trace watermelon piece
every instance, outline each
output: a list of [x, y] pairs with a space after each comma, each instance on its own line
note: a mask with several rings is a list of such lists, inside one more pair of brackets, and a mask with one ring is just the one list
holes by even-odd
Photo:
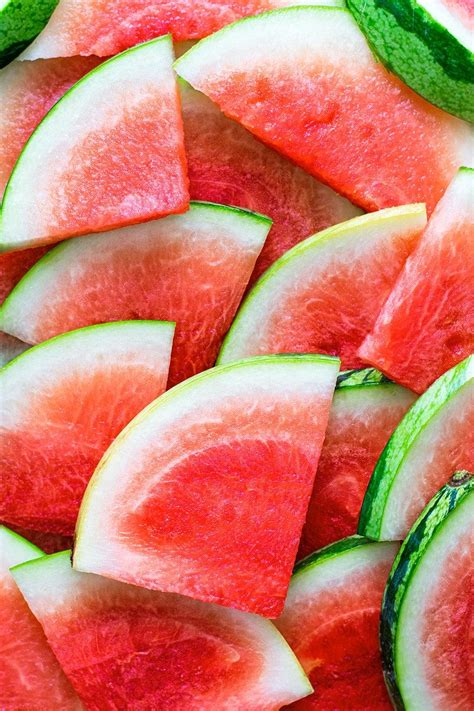
[[382, 3], [377, 0], [348, 0], [348, 6], [367, 39], [387, 68], [396, 74], [413, 89], [437, 106], [466, 120], [474, 121], [474, 5], [471, 0], [389, 0]]
[[0, 250], [6, 251], [52, 243], [68, 237], [144, 221], [187, 209], [189, 204], [182, 127], [177, 87], [172, 68], [173, 54], [171, 38], [167, 36], [139, 46], [105, 62], [88, 74], [63, 96], [35, 129], [16, 164], [5, 191], [0, 222]]
[[[0, 200], [14, 166], [28, 138], [46, 114], [71, 86], [100, 63], [100, 59], [93, 57], [72, 57], [65, 59], [55, 59], [26, 62], [14, 61], [0, 72], [0, 92], [2, 99], [0, 106], [0, 131], [2, 138], [0, 145]], [[0, 263], [5, 258], [1, 256]]]
[[33, 265], [41, 257], [46, 253], [47, 249], [43, 247], [31, 249], [4, 254], [0, 254], [0, 304], [2, 304], [13, 288]]
[[[39, 548], [45, 553], [50, 554], [65, 550], [72, 547], [73, 543], [73, 539], [72, 536], [63, 536], [59, 534], [49, 533], [41, 531], [34, 531], [17, 526], [11, 526], [10, 524], [9, 529], [20, 536], [26, 539], [33, 545]], [[3, 522], [0, 522], [0, 526], [2, 526]]]
[[309, 6], [282, 9], [238, 22], [199, 43], [176, 62], [177, 72], [195, 88], [206, 94], [230, 117], [239, 121], [259, 138], [291, 159], [310, 173], [368, 211], [413, 202], [425, 202], [429, 211], [433, 209], [459, 166], [472, 158], [472, 134], [468, 125], [430, 105], [391, 75], [375, 60], [363, 36], [349, 12], [342, 8]]
[[104, 451], [121, 430], [141, 409], [165, 390], [174, 324], [155, 322], [126, 322], [91, 327], [66, 334], [29, 350], [0, 370], [0, 389], [3, 406], [0, 415], [0, 458], [2, 462], [2, 488], [0, 494], [0, 518], [13, 525], [35, 530], [69, 535], [73, 533], [78, 508], [86, 485]]
[[[294, 4], [291, 0], [159, 0], [151, 3], [141, 0], [61, 0], [46, 28], [37, 39], [22, 55], [22, 59], [31, 59], [80, 55], [110, 56], [137, 44], [171, 32], [175, 40], [187, 40], [201, 38], [240, 18], [267, 10]], [[321, 5], [341, 5], [344, 0], [321, 0]], [[308, 4], [309, 0], [299, 0], [298, 4]]]
[[439, 378], [417, 401], [403, 418], [384, 449], [372, 476], [363, 503], [358, 532], [376, 540], [402, 540], [428, 501], [448, 479], [454, 470], [472, 465], [474, 461], [474, 354]]
[[89, 711], [102, 711], [106, 709], [165, 709], [169, 711], [233, 711], [237, 709], [254, 709], [272, 711], [311, 692], [311, 687], [300, 666], [285, 641], [270, 622], [246, 613], [196, 601], [183, 596], [142, 589], [94, 575], [77, 572], [70, 566], [70, 551], [41, 558], [41, 564], [24, 564], [14, 568], [13, 574], [31, 609], [43, 626], [49, 642], [74, 687]]
[[474, 476], [465, 471], [456, 473], [429, 503], [408, 534], [396, 559], [390, 575], [384, 597], [381, 622], [381, 637], [385, 677], [395, 708], [412, 709], [456, 709], [468, 711], [472, 706], [472, 538], [474, 515]]
[[251, 285], [280, 256], [306, 237], [325, 228], [361, 214], [359, 209], [286, 159], [256, 139], [239, 124], [227, 118], [205, 95], [195, 91], [185, 81], [180, 81], [180, 87], [191, 198], [198, 200], [208, 200], [219, 203], [236, 205], [270, 216], [273, 224], [250, 280]]
[[4, 526], [0, 525], [0, 642], [2, 653], [0, 660], [0, 709], [7, 711], [46, 709], [50, 711], [80, 711], [83, 707], [48, 644], [42, 628], [30, 611], [9, 571], [9, 567], [35, 559], [40, 559], [43, 555], [42, 551], [26, 540]]
[[[361, 368], [363, 363], [357, 355], [358, 348], [370, 331], [408, 256], [413, 249], [426, 222], [424, 205], [409, 205], [355, 218], [328, 229], [303, 241], [280, 258], [258, 281], [243, 303], [220, 351], [218, 362], [225, 363], [253, 355], [290, 352], [325, 353], [340, 356], [344, 369]], [[3, 324], [4, 330], [11, 331]]]
[[9, 62], [23, 50], [41, 31], [45, 26], [59, 0], [3, 0], [0, 4], [0, 68]]
[[276, 623], [300, 661], [314, 688], [312, 695], [294, 704], [289, 708], [302, 711], [391, 711], [392, 707], [383, 680], [378, 635], [378, 625], [384, 588], [397, 548], [393, 543], [373, 543], [363, 538], [354, 536], [332, 544], [302, 561], [297, 566], [291, 582], [284, 611]]
[[322, 356], [300, 356], [290, 355], [252, 359], [210, 370], [170, 390], [136, 418], [117, 439], [97, 469], [82, 502], [76, 533], [73, 567], [149, 588], [183, 594], [199, 599], [275, 618], [282, 610], [320, 452], [339, 364], [338, 360]]
[[29, 348], [29, 344], [27, 344], [14, 337], [0, 331], [0, 368], [2, 367], [22, 353]]
[[371, 332], [362, 345], [359, 354], [361, 358], [384, 372], [392, 379], [421, 394], [441, 375], [474, 351], [474, 170], [462, 168], [440, 202], [415, 250], [407, 262], [393, 290], [385, 304]]
[[316, 550], [345, 537], [356, 533], [360, 510], [370, 478], [376, 463], [392, 432], [416, 398], [413, 393], [389, 381], [373, 369], [342, 372], [338, 378], [327, 429], [300, 544], [299, 557], [303, 557]]
[[24, 278], [5, 302], [0, 318], [3, 329], [29, 343], [38, 343], [59, 333], [92, 323], [139, 318], [171, 320], [177, 323], [168, 383], [174, 384], [213, 365], [223, 338], [234, 317], [271, 223], [267, 218], [237, 209], [208, 203], [192, 203], [187, 213], [119, 230], [112, 233], [93, 235], [64, 242], [49, 252]]

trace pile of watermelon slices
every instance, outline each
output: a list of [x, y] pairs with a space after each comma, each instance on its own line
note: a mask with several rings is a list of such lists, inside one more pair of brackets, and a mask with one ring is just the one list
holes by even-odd
[[41, 711], [471, 711], [474, 489], [474, 291], [474, 9], [464, 0], [320, 0], [159, 0], [5, 0], [0, 6], [0, 711]]

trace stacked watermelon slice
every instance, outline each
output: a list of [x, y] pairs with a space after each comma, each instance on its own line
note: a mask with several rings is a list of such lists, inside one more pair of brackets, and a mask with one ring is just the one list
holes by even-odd
[[474, 471], [474, 187], [472, 119], [472, 11], [461, 1], [347, 2], [238, 1], [8, 0], [0, 4], [0, 430], [2, 477], [0, 496], [0, 708], [9, 711], [106, 711], [274, 711], [281, 708], [324, 711], [472, 711], [469, 623], [472, 594]]

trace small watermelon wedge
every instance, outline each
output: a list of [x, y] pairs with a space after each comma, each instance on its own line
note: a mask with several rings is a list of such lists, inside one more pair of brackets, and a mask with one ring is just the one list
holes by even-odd
[[145, 409], [121, 434], [100, 462], [83, 500], [76, 532], [73, 567], [152, 589], [173, 592], [274, 618], [282, 611], [326, 426], [339, 364], [337, 358], [289, 355], [251, 359], [227, 366], [211, 369], [173, 388]]
[[250, 280], [251, 285], [280, 256], [308, 236], [328, 227], [361, 214], [359, 209], [276, 152], [259, 141], [239, 124], [229, 119], [203, 94], [194, 90], [190, 85], [181, 80], [180, 88], [191, 199], [235, 205], [267, 215], [272, 219], [273, 224]]
[[420, 394], [447, 370], [474, 352], [474, 170], [461, 168], [440, 202], [415, 250], [407, 261], [371, 332], [362, 345], [359, 354], [361, 358], [384, 372], [392, 379]]
[[1, 311], [2, 328], [29, 343], [38, 343], [60, 333], [93, 323], [137, 318], [171, 320], [177, 323], [169, 380], [171, 386], [213, 365], [223, 338], [233, 319], [271, 224], [270, 220], [260, 215], [220, 205], [205, 203], [192, 203], [187, 213], [137, 225], [106, 234], [93, 235], [64, 242], [51, 250], [24, 278], [6, 301]]
[[0, 4], [0, 67], [4, 66], [20, 53], [44, 28], [59, 0], [3, 0]]
[[384, 597], [381, 622], [381, 638], [385, 677], [395, 708], [410, 711], [421, 709], [469, 711], [472, 707], [473, 694], [472, 681], [473, 528], [474, 514], [474, 475], [461, 470], [434, 496], [408, 534], [396, 559], [390, 575]]
[[2, 652], [0, 659], [0, 708], [5, 711], [36, 711], [44, 708], [50, 711], [80, 711], [84, 708], [62, 670], [47, 641], [41, 626], [30, 611], [9, 570], [10, 567], [43, 557], [43, 552], [26, 540], [4, 526], [0, 524], [0, 644]]
[[[327, 353], [341, 358], [343, 369], [362, 368], [362, 362], [357, 355], [358, 348], [370, 331], [408, 256], [413, 249], [427, 220], [424, 205], [410, 205], [385, 210], [355, 218], [330, 228], [301, 242], [273, 264], [255, 285], [243, 303], [220, 351], [218, 362], [223, 363], [254, 355], [291, 352]], [[1, 328], [11, 332], [4, 323]]]
[[385, 584], [397, 550], [397, 545], [392, 543], [374, 543], [356, 535], [337, 542], [306, 558], [296, 566], [283, 613], [275, 623], [296, 654], [314, 687], [314, 694], [288, 707], [297, 711], [391, 711], [392, 707], [384, 683], [378, 637], [379, 616]]
[[201, 41], [176, 62], [177, 73], [194, 87], [209, 96], [229, 117], [239, 121], [259, 138], [288, 157], [317, 178], [365, 209], [372, 210], [413, 202], [425, 202], [430, 213], [460, 165], [472, 159], [472, 133], [468, 125], [434, 107], [403, 85], [375, 60], [361, 32], [349, 12], [343, 8], [308, 6], [281, 9], [240, 21]]
[[[11, 526], [10, 524], [9, 529], [10, 530], [22, 537], [45, 553], [50, 554], [65, 550], [71, 548], [73, 544], [73, 540], [72, 536], [63, 536], [60, 534], [49, 533], [41, 531], [33, 531], [17, 526]], [[0, 520], [0, 526], [4, 524]]]
[[103, 711], [107, 709], [151, 709], [171, 711], [230, 711], [249, 709], [272, 711], [311, 692], [311, 686], [286, 642], [271, 622], [246, 613], [196, 601], [179, 595], [147, 590], [94, 575], [77, 572], [71, 568], [69, 550], [52, 556], [42, 557], [40, 565], [19, 565], [14, 568], [13, 574], [32, 611], [42, 624], [49, 642], [71, 682], [89, 711]]
[[0, 368], [5, 365], [30, 347], [29, 345], [10, 335], [0, 331]]
[[5, 191], [0, 219], [0, 251], [7, 251], [56, 242], [67, 237], [106, 230], [186, 210], [189, 205], [182, 126], [177, 87], [172, 68], [173, 54], [171, 38], [166, 36], [127, 51], [105, 62], [77, 82], [55, 105], [32, 134], [16, 164]]
[[300, 544], [299, 557], [303, 557], [338, 540], [356, 533], [360, 510], [371, 475], [378, 459], [392, 432], [416, 398], [413, 393], [389, 381], [377, 371], [369, 369], [343, 372], [338, 377], [324, 442]]
[[364, 499], [359, 525], [359, 533], [377, 540], [402, 540], [429, 500], [448, 479], [455, 469], [474, 465], [474, 354], [439, 378], [416, 402], [401, 421], [388, 442], [375, 468]]
[[30, 529], [68, 535], [73, 533], [78, 509], [86, 484], [104, 451], [126, 424], [144, 407], [165, 390], [173, 335], [174, 325], [169, 323], [136, 321], [97, 326], [78, 330], [53, 339], [27, 351], [0, 370], [0, 391], [2, 395], [2, 407], [0, 413], [0, 458], [2, 462], [2, 486], [0, 494], [0, 518], [5, 522]]

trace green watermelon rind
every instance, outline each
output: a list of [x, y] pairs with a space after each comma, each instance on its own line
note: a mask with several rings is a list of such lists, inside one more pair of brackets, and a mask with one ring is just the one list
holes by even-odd
[[440, 410], [462, 387], [471, 382], [474, 377], [474, 355], [467, 358], [442, 375], [428, 390], [415, 401], [395, 430], [386, 445], [377, 463], [369, 483], [362, 505], [358, 529], [359, 534], [375, 540], [381, 540], [383, 535], [384, 515], [389, 503], [392, 488], [405, 459], [418, 438], [430, 421]]
[[0, 68], [6, 65], [22, 52], [41, 31], [47, 23], [59, 0], [7, 0], [6, 4], [0, 10]]
[[374, 368], [368, 368], [366, 369], [353, 369], [341, 372], [337, 378], [336, 389], [355, 388], [360, 387], [386, 385], [396, 385], [385, 375]]
[[[24, 551], [26, 557], [19, 563], [12, 565], [10, 569], [18, 565], [20, 565], [45, 556], [45, 553], [38, 547], [19, 534], [9, 528], [5, 524], [0, 524], [0, 539], [2, 545], [2, 550], [6, 551], [10, 542], [15, 549]], [[1, 541], [2, 537], [5, 541]]]
[[350, 552], [358, 548], [364, 547], [368, 545], [379, 547], [379, 543], [362, 536], [355, 534], [330, 544], [310, 554], [301, 560], [297, 562], [293, 571], [293, 576], [301, 575], [332, 559]]
[[[448, 518], [474, 495], [474, 476], [466, 471], [459, 471], [454, 474], [446, 485], [439, 490], [427, 505], [408, 533], [395, 560], [388, 579], [383, 599], [380, 630], [382, 658], [386, 683], [395, 708], [399, 711], [407, 711], [401, 692], [399, 684], [403, 661], [397, 657], [397, 636], [405, 599], [418, 565], [427, 549], [432, 545], [436, 546], [437, 541], [441, 537]], [[412, 618], [415, 611], [409, 611]], [[425, 708], [430, 708], [428, 700]]]
[[474, 121], [474, 54], [430, 14], [427, 8], [415, 0], [347, 0], [348, 6], [370, 45], [386, 67], [401, 78], [411, 88], [432, 103], [448, 112], [468, 121]]

